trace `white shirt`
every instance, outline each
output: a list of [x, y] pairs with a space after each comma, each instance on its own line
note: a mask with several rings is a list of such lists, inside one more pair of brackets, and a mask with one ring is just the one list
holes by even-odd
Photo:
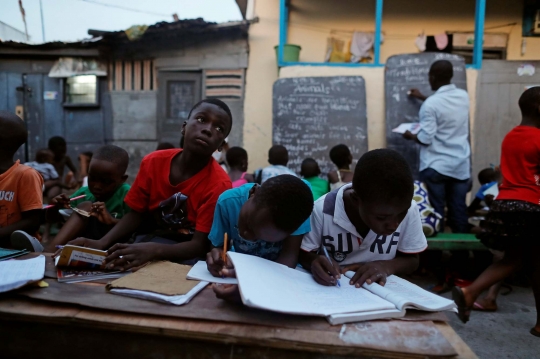
[[404, 253], [416, 253], [424, 251], [427, 247], [427, 241], [423, 232], [421, 218], [415, 201], [413, 199], [407, 214], [394, 233], [390, 236], [380, 235], [370, 230], [365, 239], [361, 237], [354, 226], [349, 220], [344, 208], [343, 192], [353, 184], [346, 184], [337, 191], [330, 192], [316, 201], [311, 217], [311, 232], [304, 235], [301, 246], [303, 250], [311, 252], [320, 248], [323, 243], [331, 257], [341, 265], [380, 260], [389, 260], [395, 258], [397, 250]]
[[470, 179], [470, 156], [469, 133], [469, 97], [466, 91], [459, 89], [452, 83], [441, 87], [432, 95], [425, 100], [420, 109], [419, 115], [421, 128], [417, 136], [419, 141], [428, 146], [420, 145], [420, 171], [431, 168], [444, 175], [460, 180]]
[[287, 174], [292, 175], [298, 177], [294, 172], [285, 166], [279, 165], [271, 165], [262, 169], [261, 184], [263, 183], [270, 178], [280, 175]]

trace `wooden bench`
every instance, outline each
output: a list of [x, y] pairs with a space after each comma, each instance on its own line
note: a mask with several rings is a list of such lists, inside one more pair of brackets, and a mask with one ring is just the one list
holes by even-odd
[[427, 238], [428, 244], [428, 250], [487, 250], [487, 249], [474, 234], [445, 233], [440, 233], [435, 237]]

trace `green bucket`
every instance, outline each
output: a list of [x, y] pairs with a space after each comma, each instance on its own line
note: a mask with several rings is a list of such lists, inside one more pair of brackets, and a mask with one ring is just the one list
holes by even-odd
[[[299, 56], [301, 48], [300, 46], [291, 44], [286, 44], [284, 45], [283, 60], [286, 62], [298, 62], [299, 60]], [[278, 50], [279, 46], [275, 46], [274, 48], [276, 53], [276, 61], [278, 58]]]

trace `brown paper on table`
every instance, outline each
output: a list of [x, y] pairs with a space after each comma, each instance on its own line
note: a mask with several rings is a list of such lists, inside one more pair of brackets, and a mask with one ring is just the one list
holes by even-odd
[[186, 277], [192, 266], [183, 265], [165, 261], [158, 262], [154, 262], [131, 274], [115, 280], [107, 285], [107, 289], [117, 288], [137, 290], [148, 291], [166, 295], [182, 295], [186, 294], [197, 285], [201, 281], [187, 280]]

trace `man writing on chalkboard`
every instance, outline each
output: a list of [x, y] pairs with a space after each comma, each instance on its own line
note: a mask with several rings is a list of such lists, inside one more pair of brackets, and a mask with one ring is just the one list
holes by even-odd
[[[470, 188], [470, 156], [469, 133], [469, 98], [467, 92], [451, 84], [453, 69], [451, 62], [444, 60], [438, 60], [431, 65], [429, 73], [429, 82], [434, 94], [428, 97], [424, 96], [418, 89], [412, 89], [408, 92], [410, 96], [424, 101], [419, 112], [420, 131], [416, 135], [408, 131], [402, 135], [406, 140], [412, 140], [420, 144], [420, 180], [426, 184], [431, 204], [439, 214], [444, 215], [445, 201], [448, 208], [448, 221], [453, 233], [468, 233], [468, 220], [466, 210], [466, 195]], [[441, 223], [441, 230], [445, 225]]]

